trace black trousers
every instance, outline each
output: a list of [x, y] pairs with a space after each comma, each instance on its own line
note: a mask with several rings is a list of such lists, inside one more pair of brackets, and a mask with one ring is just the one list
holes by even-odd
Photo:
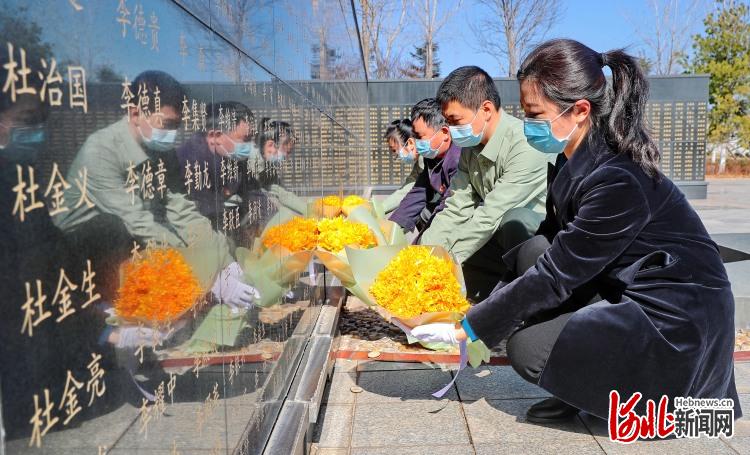
[[[541, 375], [554, 345], [567, 322], [576, 310], [591, 303], [602, 300], [599, 296], [587, 288], [583, 287], [575, 292], [571, 298], [558, 307], [535, 315], [525, 322], [523, 326], [512, 334], [508, 340], [506, 347], [508, 357], [513, 368], [520, 376], [531, 383], [538, 384]], [[518, 277], [535, 264], [538, 258], [550, 245], [549, 241], [543, 236], [538, 235], [528, 240], [520, 249], [515, 272]]]
[[467, 290], [467, 297], [474, 302], [479, 302], [487, 298], [499, 281], [504, 278], [508, 270], [501, 258], [507, 251], [532, 238], [543, 219], [542, 215], [526, 208], [515, 208], [507, 211], [503, 217], [497, 230], [487, 243], [464, 262], [462, 268]]

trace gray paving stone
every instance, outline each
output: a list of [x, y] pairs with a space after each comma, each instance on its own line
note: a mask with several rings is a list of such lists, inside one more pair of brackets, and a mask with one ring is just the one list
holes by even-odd
[[446, 369], [441, 367], [441, 365], [427, 362], [422, 363], [420, 362], [399, 362], [377, 361], [360, 361], [357, 367], [357, 371], [389, 371], [412, 370], [432, 370], [436, 369], [441, 370]]
[[457, 381], [457, 385], [459, 396], [462, 401], [472, 401], [484, 398], [488, 400], [497, 399], [510, 399], [533, 398], [540, 399], [551, 396], [545, 390], [524, 380], [509, 366], [482, 366], [476, 369], [467, 369], [461, 372]]
[[746, 261], [735, 262], [724, 264], [727, 271], [728, 277], [732, 287], [732, 291], [735, 297], [750, 297], [750, 282], [747, 278], [750, 274], [750, 260], [744, 260]]
[[[721, 437], [724, 442], [735, 450], [741, 453], [750, 453], [750, 418], [747, 414], [739, 420], [735, 421], [734, 435], [730, 438]], [[741, 404], [746, 413], [750, 410], [750, 395], [745, 394], [741, 394], [740, 397]]]
[[585, 413], [578, 414], [583, 423], [591, 432], [607, 454], [620, 455], [638, 454], [643, 455], [653, 455], [685, 453], [701, 455], [718, 454], [736, 454], [735, 450], [722, 440], [705, 438], [689, 439], [641, 440], [628, 444], [614, 442], [609, 439], [606, 421], [593, 417]]
[[[448, 371], [434, 370], [403, 370], [401, 371], [373, 371], [360, 373], [357, 383], [364, 391], [357, 396], [357, 403], [386, 402], [397, 402], [407, 400], [420, 400], [433, 401], [438, 400], [431, 395], [451, 381], [452, 376]], [[454, 385], [441, 399], [457, 400], [458, 398]]]
[[340, 373], [353, 372], [357, 370], [358, 361], [354, 360], [344, 359], [336, 359], [334, 363], [334, 373]]
[[347, 373], [334, 373], [331, 379], [328, 383], [327, 388], [323, 395], [323, 403], [332, 404], [350, 404], [354, 402], [355, 398], [354, 394], [351, 391], [351, 387], [356, 385], [356, 373], [352, 372]]
[[315, 428], [313, 436], [313, 442], [317, 444], [318, 448], [348, 448], [350, 443], [353, 409], [353, 405], [328, 405], [321, 407], [320, 416]]
[[746, 233], [725, 233], [723, 234], [715, 234], [711, 235], [712, 239], [719, 245], [744, 253], [750, 254], [750, 234]]
[[[746, 394], [750, 393], [750, 363], [740, 362], [735, 362], [734, 368], [737, 391], [740, 394]], [[743, 405], [743, 409], [746, 413], [750, 413], [750, 409], [745, 409]]]
[[605, 453], [597, 443], [593, 439], [589, 441], [567, 441], [563, 444], [555, 440], [548, 440], [540, 441], [530, 440], [524, 443], [484, 444], [475, 445], [476, 455], [516, 455], [523, 454], [546, 455], [574, 454], [579, 455], [602, 455]]
[[[151, 449], [131, 448], [129, 449], [117, 449], [109, 450], [105, 453], [108, 455], [173, 455], [176, 453], [171, 449]], [[213, 450], [199, 449], [192, 450], [186, 449], [180, 449], [178, 453], [181, 455], [209, 455], [217, 453]], [[98, 455], [98, 452], [93, 452], [88, 455]], [[87, 455], [85, 454], [78, 454], [81, 455]]]
[[455, 402], [438, 402], [410, 401], [401, 403], [383, 403], [357, 404], [354, 417], [352, 440], [352, 448], [394, 446], [409, 445], [413, 446], [436, 445], [464, 445], [470, 443], [468, 431], [461, 411], [460, 404]]
[[349, 448], [314, 448], [310, 450], [310, 455], [349, 455]]
[[570, 442], [592, 442], [593, 438], [586, 428], [578, 418], [565, 423], [545, 425], [533, 424], [525, 421], [525, 413], [529, 406], [538, 400], [533, 399], [513, 400], [482, 400], [462, 404], [471, 434], [472, 440], [475, 444], [523, 444], [529, 441], [554, 441], [561, 446]]
[[351, 455], [474, 455], [475, 451], [471, 445], [431, 445], [425, 446], [391, 447], [365, 448], [355, 448], [351, 450]]
[[744, 393], [739, 393], [740, 405], [742, 410], [744, 414], [743, 415], [742, 420], [750, 420], [750, 394]]

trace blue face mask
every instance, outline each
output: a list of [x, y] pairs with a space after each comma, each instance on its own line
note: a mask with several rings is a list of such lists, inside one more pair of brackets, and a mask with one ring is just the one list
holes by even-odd
[[266, 160], [270, 163], [274, 163], [278, 164], [284, 162], [286, 158], [286, 155], [279, 153], [272, 155]]
[[229, 137], [233, 144], [233, 149], [228, 151], [228, 156], [233, 159], [238, 160], [247, 160], [250, 156], [258, 154], [257, 146], [251, 142], [236, 142]]
[[174, 146], [177, 130], [169, 130], [156, 128], [152, 128], [151, 137], [147, 138], [143, 133], [139, 125], [138, 129], [141, 135], [145, 147], [156, 152], [165, 152], [171, 150]]
[[412, 164], [415, 162], [415, 158], [405, 147], [401, 147], [399, 150], [398, 155], [398, 160], [405, 164]]
[[572, 107], [571, 105], [552, 120], [546, 119], [536, 119], [524, 118], [524, 133], [529, 144], [537, 150], [544, 153], [557, 154], [563, 152], [570, 138], [577, 128], [577, 123], [565, 139], [559, 140], [552, 134], [551, 123], [555, 121]]
[[9, 142], [4, 146], [0, 146], [0, 156], [11, 162], [18, 163], [30, 163], [35, 162], [39, 154], [41, 145], [45, 142], [46, 136], [46, 132], [44, 125], [40, 125], [19, 127], [7, 127], [6, 125], [0, 124], [9, 129]]
[[9, 144], [26, 145], [40, 145], [45, 141], [46, 135], [45, 129], [43, 125], [34, 125], [36, 126], [16, 127], [10, 127]]
[[477, 135], [474, 136], [472, 124], [481, 109], [480, 108], [469, 123], [463, 125], [449, 126], [449, 128], [452, 140], [456, 145], [463, 148], [476, 146], [481, 142], [487, 124], [486, 120], [481, 132]]
[[425, 158], [430, 159], [434, 159], [438, 155], [439, 151], [438, 149], [433, 149], [431, 146], [431, 142], [439, 131], [438, 131], [429, 139], [420, 139], [415, 142], [417, 154]]

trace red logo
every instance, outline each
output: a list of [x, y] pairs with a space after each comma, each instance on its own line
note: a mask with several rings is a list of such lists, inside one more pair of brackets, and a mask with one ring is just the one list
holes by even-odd
[[643, 396], [639, 391], [622, 404], [618, 391], [612, 390], [609, 396], [609, 408], [608, 423], [610, 440], [623, 443], [630, 443], [639, 438], [650, 439], [657, 438], [664, 438], [675, 432], [674, 417], [672, 413], [667, 412], [668, 397], [665, 395], [660, 398], [657, 410], [653, 400], [649, 399], [646, 403], [646, 416], [638, 416], [633, 410]]

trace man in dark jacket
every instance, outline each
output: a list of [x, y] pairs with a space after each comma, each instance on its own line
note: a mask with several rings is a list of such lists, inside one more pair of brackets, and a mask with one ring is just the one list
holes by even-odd
[[446, 121], [442, 114], [441, 107], [434, 98], [428, 98], [419, 102], [412, 108], [411, 117], [414, 132], [417, 137], [416, 146], [417, 152], [424, 160], [425, 166], [411, 190], [407, 193], [389, 219], [397, 223], [408, 233], [416, 228], [420, 235], [427, 229], [437, 213], [444, 208], [451, 180], [457, 171], [461, 148], [453, 144]]

